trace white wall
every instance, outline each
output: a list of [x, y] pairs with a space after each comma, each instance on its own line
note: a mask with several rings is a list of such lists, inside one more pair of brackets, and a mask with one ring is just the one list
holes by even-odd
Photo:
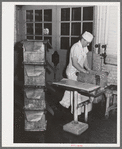
[[[120, 40], [119, 37], [119, 16], [119, 7], [117, 6], [100, 6], [98, 11], [99, 13], [97, 15], [102, 17], [100, 18], [96, 16], [96, 18], [99, 20], [96, 20], [96, 29], [97, 27], [96, 35], [97, 39], [96, 40], [96, 44], [100, 43], [101, 45], [105, 44], [107, 45], [106, 54], [107, 52], [106, 63], [110, 63], [109, 64], [105, 64], [102, 62], [101, 61], [100, 56], [98, 54], [94, 54], [93, 61], [93, 68], [94, 70], [98, 70], [103, 69], [101, 70], [108, 71], [109, 73], [108, 80], [108, 84], [117, 84], [117, 65], [116, 67], [117, 61], [117, 54], [118, 50], [120, 50], [118, 46], [119, 45], [118, 42]], [[99, 14], [100, 13], [101, 11], [101, 14]], [[100, 23], [101, 21], [101, 25]]]
[[116, 7], [118, 6], [111, 6], [109, 9], [109, 18], [108, 23], [109, 21], [108, 26], [108, 30], [109, 28], [108, 33], [108, 40], [107, 44], [108, 42], [107, 50], [108, 54], [113, 55], [115, 55], [116, 57], [117, 53], [117, 47], [118, 43], [117, 45], [119, 39], [118, 38], [118, 31], [117, 33], [118, 29], [118, 18], [119, 20], [118, 15], [118, 11], [120, 10]]

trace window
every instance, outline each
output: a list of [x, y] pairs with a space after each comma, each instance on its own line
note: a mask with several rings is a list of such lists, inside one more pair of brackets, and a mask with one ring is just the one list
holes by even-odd
[[[26, 39], [31, 40], [49, 40], [52, 45], [52, 9], [41, 9], [39, 10], [26, 10], [26, 23], [25, 21], [26, 27]], [[44, 33], [44, 29], [48, 29], [49, 32], [48, 33]]]
[[[23, 7], [23, 8], [25, 15], [24, 24], [25, 30], [24, 34], [22, 38], [30, 40], [49, 40], [51, 45], [52, 45], [53, 49], [60, 49], [65, 50], [70, 49], [70, 48], [74, 43], [78, 41], [78, 38], [80, 34], [87, 30], [88, 31], [92, 33], [93, 33], [94, 23], [94, 7], [92, 6], [77, 6], [79, 7], [73, 6], [59, 6], [53, 5], [55, 6], [29, 6]], [[49, 32], [46, 34], [44, 33], [47, 28]], [[90, 50], [91, 50], [92, 44], [90, 44], [89, 49]]]
[[[61, 19], [60, 23], [61, 21], [60, 30], [60, 49], [67, 49], [71, 46], [76, 42], [78, 41], [78, 38], [81, 32], [82, 34], [84, 31], [88, 31], [92, 33], [93, 33], [93, 7], [71, 7], [69, 8], [61, 8]], [[90, 49], [88, 50], [91, 50], [91, 46], [92, 48], [91, 44], [88, 48]]]

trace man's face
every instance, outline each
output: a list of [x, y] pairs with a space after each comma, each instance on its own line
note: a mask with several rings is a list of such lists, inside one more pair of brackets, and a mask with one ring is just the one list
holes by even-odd
[[87, 41], [83, 38], [82, 37], [83, 41], [82, 46], [85, 47], [89, 46], [90, 42]]

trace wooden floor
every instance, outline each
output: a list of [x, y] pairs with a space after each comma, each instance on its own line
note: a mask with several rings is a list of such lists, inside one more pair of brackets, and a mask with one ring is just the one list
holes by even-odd
[[[56, 92], [52, 92], [51, 89], [48, 93], [47, 91], [46, 100], [47, 102], [53, 110], [54, 112], [54, 116], [53, 116], [47, 111], [46, 115], [47, 121], [47, 130], [43, 132], [28, 132], [24, 131], [24, 116], [22, 111], [22, 107], [23, 95], [21, 91], [18, 87], [15, 87], [15, 102], [14, 125], [14, 143], [70, 143], [68, 144], [79, 143], [79, 144], [86, 143], [114, 143], [114, 145], [117, 141], [117, 116], [116, 112], [112, 113], [111, 111], [108, 119], [105, 119], [104, 114], [104, 103], [102, 106], [102, 110], [101, 108], [101, 104], [95, 104], [94, 103], [92, 112], [89, 112], [89, 117], [88, 122], [89, 128], [82, 134], [78, 136], [63, 131], [63, 125], [73, 120], [73, 116], [70, 112], [70, 110], [64, 110], [61, 113], [57, 106], [63, 95], [64, 91], [65, 90], [59, 90], [55, 87]], [[83, 122], [84, 120], [84, 116], [83, 113], [80, 117], [79, 115], [79, 121]]]

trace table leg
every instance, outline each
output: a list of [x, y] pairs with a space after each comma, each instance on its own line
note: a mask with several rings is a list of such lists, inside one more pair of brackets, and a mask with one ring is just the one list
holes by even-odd
[[88, 105], [86, 101], [85, 106], [85, 122], [89, 121], [88, 120], [88, 106], [86, 105]]
[[74, 122], [76, 122], [77, 124], [78, 120], [78, 92], [76, 91], [73, 92], [74, 96]]
[[113, 115], [114, 114], [117, 108], [117, 94], [114, 94], [114, 90], [113, 92], [113, 105], [114, 109], [112, 111]]
[[117, 95], [113, 94], [113, 104], [116, 104], [117, 102]]
[[71, 107], [71, 113], [73, 113], [74, 109], [73, 111], [74, 108], [73, 101], [74, 103], [73, 98], [74, 94], [73, 91], [70, 91], [70, 95]]
[[91, 110], [92, 112], [93, 105], [94, 97], [89, 97], [90, 99], [91, 106]]
[[[85, 122], [89, 121], [88, 120], [88, 102], [86, 102], [84, 106], [85, 106]], [[92, 105], [94, 98], [95, 97], [90, 97], [91, 109], [92, 111]]]
[[111, 94], [112, 93], [108, 91], [107, 93], [106, 91], [106, 99], [107, 97], [106, 102], [106, 106], [105, 117], [108, 118], [109, 116], [109, 105]]

